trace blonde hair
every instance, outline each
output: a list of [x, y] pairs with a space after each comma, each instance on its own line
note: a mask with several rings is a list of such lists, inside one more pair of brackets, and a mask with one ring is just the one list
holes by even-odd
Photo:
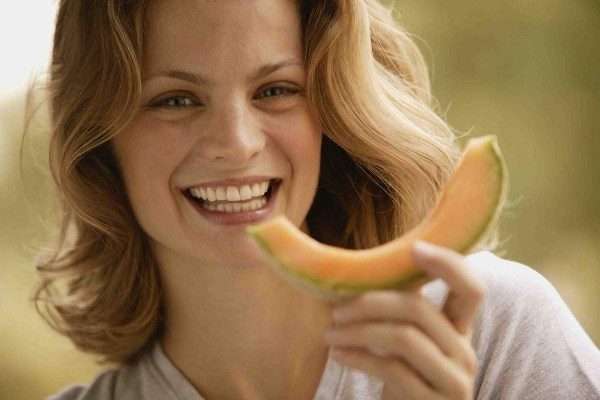
[[[80, 351], [102, 356], [100, 363], [131, 364], [162, 332], [164, 320], [160, 275], [146, 236], [133, 214], [109, 141], [133, 119], [141, 90], [143, 43], [152, 2], [60, 0], [58, 9], [48, 83], [51, 124], [50, 169], [59, 197], [61, 223], [56, 245], [35, 263], [40, 279], [32, 299], [40, 316], [56, 331], [68, 337]], [[390, 241], [414, 227], [430, 210], [455, 169], [461, 154], [452, 128], [433, 110], [428, 68], [412, 37], [395, 23], [391, 10], [375, 0], [297, 0], [302, 21], [308, 104], [323, 131], [321, 174], [317, 194], [306, 218], [312, 235], [321, 242], [353, 249], [368, 248]], [[475, 250], [494, 250], [498, 243], [497, 225]], [[63, 292], [57, 286], [63, 279], [67, 286]]]

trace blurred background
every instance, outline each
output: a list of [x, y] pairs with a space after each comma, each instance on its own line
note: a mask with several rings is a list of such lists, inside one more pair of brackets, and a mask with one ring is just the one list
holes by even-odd
[[[529, 265], [551, 281], [595, 344], [600, 344], [600, 210], [600, 49], [600, 4], [597, 0], [493, 1], [459, 0], [448, 2], [425, 0], [396, 0], [397, 21], [416, 37], [429, 65], [439, 112], [458, 130], [474, 136], [496, 134], [509, 168], [511, 208], [500, 220], [502, 237], [505, 241], [502, 257]], [[0, 399], [41, 399], [74, 382], [88, 383], [101, 370], [90, 357], [76, 351], [70, 343], [43, 324], [29, 299], [36, 277], [32, 262], [35, 246], [43, 245], [50, 237], [43, 225], [55, 207], [47, 167], [46, 109], [41, 108], [24, 143], [24, 185], [18, 173], [19, 150], [24, 118], [25, 87], [32, 72], [41, 72], [48, 61], [56, 2], [37, 0], [6, 3], [0, 6], [0, 45], [3, 60], [0, 71]]]

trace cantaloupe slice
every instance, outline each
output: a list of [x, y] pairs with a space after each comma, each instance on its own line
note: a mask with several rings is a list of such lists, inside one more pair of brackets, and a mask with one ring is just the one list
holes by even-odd
[[412, 245], [419, 239], [452, 249], [465, 255], [484, 238], [499, 216], [508, 188], [507, 168], [494, 134], [469, 140], [451, 180], [442, 192], [433, 208], [420, 224], [398, 238], [376, 247], [367, 249], [351, 250], [323, 244], [301, 231], [284, 216], [280, 215], [254, 225], [247, 225], [246, 230], [268, 256], [269, 264], [274, 267], [278, 274], [296, 287], [320, 298], [333, 301], [342, 301], [368, 290], [385, 289], [409, 290], [434, 278], [415, 266], [411, 255]]

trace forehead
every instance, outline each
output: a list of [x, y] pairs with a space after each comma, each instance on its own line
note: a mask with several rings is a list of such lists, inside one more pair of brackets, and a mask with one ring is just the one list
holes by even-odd
[[244, 70], [264, 61], [269, 61], [274, 58], [288, 58], [293, 57], [302, 60], [302, 37], [299, 12], [296, 0], [172, 0], [155, 2], [150, 11], [144, 51], [144, 72], [150, 74], [157, 70], [179, 66], [188, 69], [209, 69], [215, 73], [219, 71], [237, 69]]

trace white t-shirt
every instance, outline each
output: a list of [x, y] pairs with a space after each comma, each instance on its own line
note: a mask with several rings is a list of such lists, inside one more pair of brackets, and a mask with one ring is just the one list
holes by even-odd
[[[600, 399], [600, 352], [580, 325], [550, 282], [533, 269], [523, 264], [501, 258], [487, 250], [466, 256], [468, 262], [486, 283], [486, 292], [474, 325], [472, 344], [478, 356], [478, 365], [475, 382], [474, 400], [510, 399], [521, 400], [545, 400]], [[207, 400], [193, 386], [164, 353], [157, 341], [152, 348], [133, 366], [104, 371], [94, 378], [90, 385], [74, 384], [45, 400], [110, 400], [114, 399], [167, 400]], [[384, 382], [361, 371], [340, 365], [329, 357], [313, 400], [379, 400]], [[425, 285], [423, 293], [441, 310], [448, 293], [448, 286], [444, 281], [437, 279]]]

